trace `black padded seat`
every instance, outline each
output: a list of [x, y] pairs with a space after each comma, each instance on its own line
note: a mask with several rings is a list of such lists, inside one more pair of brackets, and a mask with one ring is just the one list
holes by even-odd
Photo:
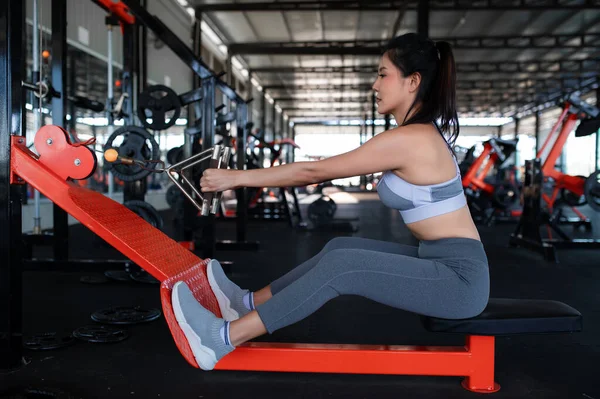
[[481, 314], [473, 318], [468, 319], [454, 320], [431, 317], [422, 317], [423, 324], [427, 331], [461, 333], [471, 335], [495, 336], [500, 335], [545, 333], [577, 332], [582, 330], [582, 317], [579, 311], [559, 301], [547, 300], [514, 299], [496, 298], [490, 298], [487, 306]]
[[497, 138], [492, 139], [497, 143], [505, 146], [514, 147], [516, 148], [518, 142], [519, 141], [515, 139], [509, 140]]

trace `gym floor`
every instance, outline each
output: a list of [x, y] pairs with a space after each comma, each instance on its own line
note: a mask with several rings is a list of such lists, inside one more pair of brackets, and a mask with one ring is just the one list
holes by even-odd
[[[26, 351], [28, 364], [14, 372], [0, 375], [0, 399], [5, 391], [22, 387], [54, 388], [67, 392], [75, 398], [320, 398], [473, 398], [476, 394], [463, 390], [457, 377], [349, 375], [217, 371], [205, 372], [190, 367], [176, 349], [163, 317], [150, 323], [125, 326], [130, 335], [129, 339], [113, 344], [95, 344], [79, 342], [70, 347], [48, 351]], [[597, 250], [560, 250], [558, 264], [544, 261], [540, 255], [523, 249], [508, 248], [508, 239], [516, 224], [503, 224], [492, 227], [479, 227], [490, 262], [493, 297], [553, 299], [563, 301], [583, 313], [584, 329], [582, 333], [569, 334], [498, 337], [496, 343], [496, 380], [503, 388], [493, 398], [571, 398], [600, 399], [597, 362], [600, 357], [600, 298], [598, 287], [600, 272]], [[51, 332], [67, 334], [79, 327], [93, 323], [89, 316], [97, 310], [111, 306], [138, 306], [160, 308], [158, 285], [129, 282], [110, 282], [103, 284], [84, 284], [79, 281], [90, 272], [49, 272], [24, 273], [24, 335]], [[334, 299], [310, 317], [261, 340], [275, 342], [336, 343], [431, 345], [460, 345], [464, 343], [462, 336], [429, 333], [423, 329], [417, 315], [395, 309], [358, 297], [347, 296]], [[216, 259], [233, 262], [231, 278], [242, 287], [258, 289], [316, 253], [331, 238], [350, 233], [294, 231], [284, 222], [250, 221], [247, 238], [260, 241], [260, 250], [256, 252], [220, 252]], [[385, 208], [373, 193], [343, 194], [358, 199], [358, 204], [339, 204], [339, 215], [355, 215], [360, 218], [357, 236], [415, 244], [396, 211]], [[71, 254], [73, 258], [123, 258], [79, 224], [70, 230]], [[218, 238], [234, 239], [235, 222], [218, 223]], [[167, 230], [171, 225], [169, 212], [163, 214]], [[594, 215], [594, 225], [598, 227], [599, 217]]]

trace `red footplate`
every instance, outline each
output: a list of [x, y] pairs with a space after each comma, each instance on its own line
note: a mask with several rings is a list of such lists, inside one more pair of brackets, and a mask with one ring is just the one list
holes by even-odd
[[186, 360], [194, 367], [199, 368], [197, 363], [186, 339], [175, 318], [171, 302], [171, 291], [174, 284], [179, 281], [184, 281], [189, 286], [197, 300], [206, 308], [220, 317], [221, 316], [218, 304], [214, 295], [209, 285], [206, 273], [207, 259], [200, 264], [186, 270], [163, 281], [160, 288], [162, 306], [164, 315], [176, 344], [178, 348]]

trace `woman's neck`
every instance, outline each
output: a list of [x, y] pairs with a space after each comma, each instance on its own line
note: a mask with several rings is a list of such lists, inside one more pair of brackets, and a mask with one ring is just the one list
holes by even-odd
[[411, 109], [411, 106], [407, 107], [403, 107], [403, 108], [393, 112], [392, 114], [397, 122], [398, 126], [402, 126], [402, 125], [416, 114], [420, 108], [421, 104], [414, 104]]

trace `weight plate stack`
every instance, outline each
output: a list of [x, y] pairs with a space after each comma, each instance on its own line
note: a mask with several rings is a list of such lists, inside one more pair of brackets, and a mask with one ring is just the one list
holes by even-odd
[[76, 329], [73, 333], [74, 337], [83, 341], [93, 343], [113, 343], [120, 342], [128, 338], [129, 334], [123, 329], [102, 325], [88, 325]]
[[161, 311], [153, 308], [148, 309], [137, 306], [133, 307], [118, 306], [116, 307], [112, 307], [100, 310], [92, 314], [91, 319], [100, 323], [107, 324], [126, 325], [143, 323], [153, 321], [157, 319], [161, 316]]
[[23, 344], [25, 348], [30, 350], [37, 351], [49, 350], [58, 349], [66, 347], [73, 345], [76, 341], [72, 335], [62, 336], [59, 335], [55, 332], [51, 332], [47, 333], [43, 333], [25, 337]]

